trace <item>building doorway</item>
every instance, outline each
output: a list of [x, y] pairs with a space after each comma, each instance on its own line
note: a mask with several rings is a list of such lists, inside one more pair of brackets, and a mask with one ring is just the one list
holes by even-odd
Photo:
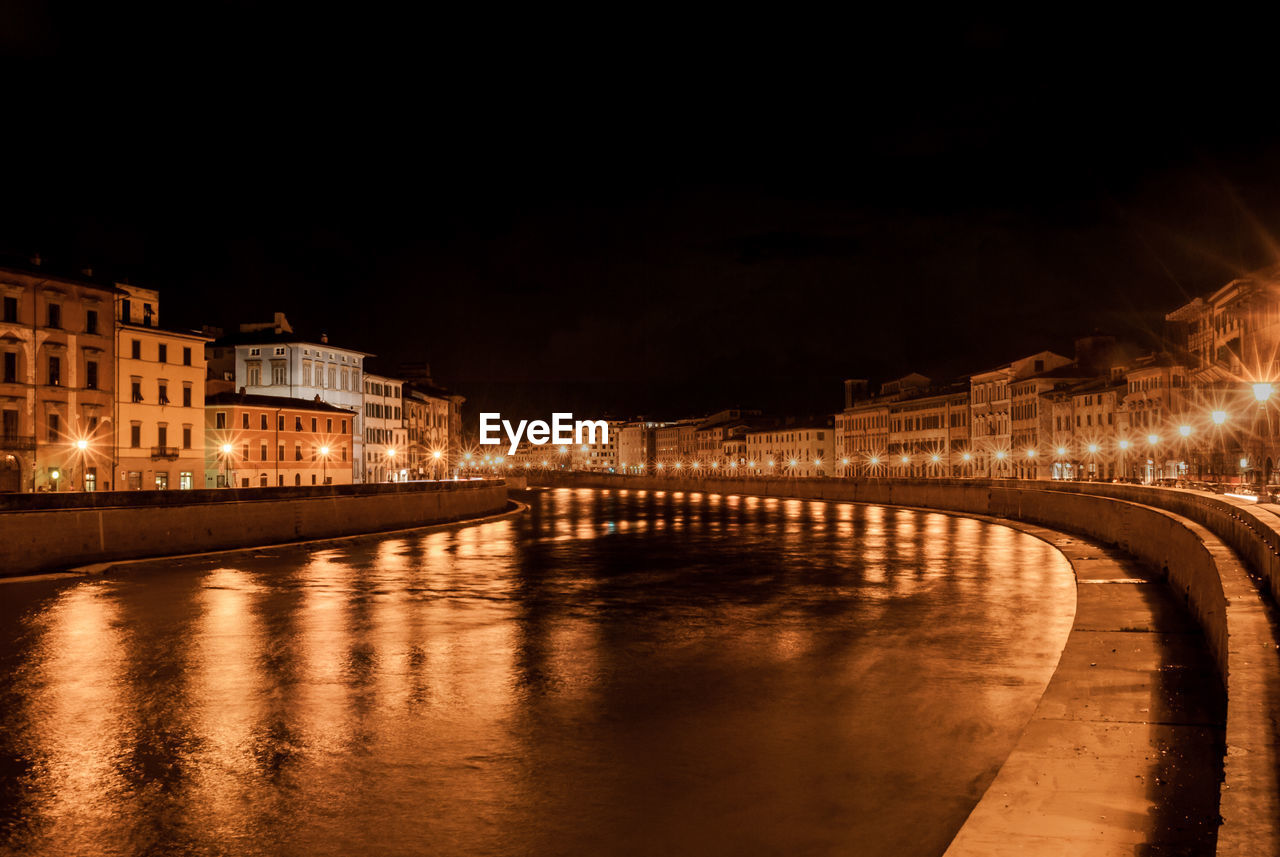
[[5, 455], [0, 457], [0, 493], [20, 492], [21, 488], [21, 478], [22, 472], [21, 463], [15, 455]]

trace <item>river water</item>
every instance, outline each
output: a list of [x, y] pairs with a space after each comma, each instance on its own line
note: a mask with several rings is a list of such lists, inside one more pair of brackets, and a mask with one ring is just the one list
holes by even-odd
[[939, 855], [992, 778], [1050, 678], [1070, 626], [1076, 592], [1069, 564], [1046, 543], [1006, 527], [942, 514], [877, 507], [683, 493], [560, 489], [528, 493], [528, 514], [479, 526], [137, 565], [95, 579], [0, 584], [0, 855], [533, 855]]

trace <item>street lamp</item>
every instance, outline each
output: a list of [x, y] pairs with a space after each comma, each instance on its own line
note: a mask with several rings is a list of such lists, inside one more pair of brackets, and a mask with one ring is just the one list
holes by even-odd
[[[394, 476], [395, 472], [395, 460], [397, 453], [396, 449], [390, 447], [387, 451], [387, 455], [390, 461], [390, 466], [388, 476]], [[393, 479], [389, 479], [389, 481], [394, 481]]]
[[223, 443], [220, 448], [223, 460], [224, 482], [224, 487], [231, 488], [230, 469], [231, 456], [233, 448], [230, 443]]
[[322, 462], [322, 485], [327, 485], [327, 461], [330, 453], [330, 449], [327, 445], [319, 447], [319, 451]]

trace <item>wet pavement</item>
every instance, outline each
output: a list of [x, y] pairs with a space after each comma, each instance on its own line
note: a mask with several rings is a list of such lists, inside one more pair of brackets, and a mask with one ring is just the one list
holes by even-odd
[[1039, 703], [1071, 627], [1077, 589], [1068, 562], [1036, 537], [982, 521], [919, 511], [756, 498], [561, 489], [527, 494], [530, 511], [517, 518], [461, 529], [136, 565], [96, 579], [0, 584], [0, 854], [264, 854], [271, 855], [432, 854], [782, 854], [939, 855], [985, 790]]

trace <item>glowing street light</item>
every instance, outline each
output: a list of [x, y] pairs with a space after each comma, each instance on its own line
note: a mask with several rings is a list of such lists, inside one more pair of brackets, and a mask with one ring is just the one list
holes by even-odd
[[1130, 445], [1130, 441], [1126, 439], [1121, 439], [1118, 443], [1119, 448], [1122, 450], [1127, 450]]
[[1227, 413], [1223, 410], [1214, 410], [1211, 414], [1211, 418], [1214, 423], [1215, 424], [1220, 426], [1224, 424], [1227, 418]]
[[82, 452], [88, 449], [89, 444], [86, 439], [81, 438], [81, 439], [76, 440], [75, 445], [78, 450]]
[[1252, 388], [1255, 398], [1259, 404], [1265, 403], [1270, 398], [1274, 391], [1274, 387], [1271, 383], [1263, 382], [1252, 384]]
[[1056, 451], [1058, 456], [1063, 457], [1067, 454], [1065, 447], [1059, 446]]
[[322, 463], [322, 485], [327, 485], [327, 463], [330, 453], [330, 446], [324, 445], [319, 448], [319, 452]]
[[1099, 450], [1099, 446], [1095, 443], [1090, 443], [1087, 448], [1090, 454], [1096, 454]]
[[1147, 438], [1148, 444], [1153, 446], [1157, 445], [1160, 441], [1159, 435], [1154, 434], [1150, 434]]
[[1179, 432], [1181, 436], [1185, 438], [1190, 436], [1192, 430], [1190, 425], [1184, 424], [1179, 427]]

